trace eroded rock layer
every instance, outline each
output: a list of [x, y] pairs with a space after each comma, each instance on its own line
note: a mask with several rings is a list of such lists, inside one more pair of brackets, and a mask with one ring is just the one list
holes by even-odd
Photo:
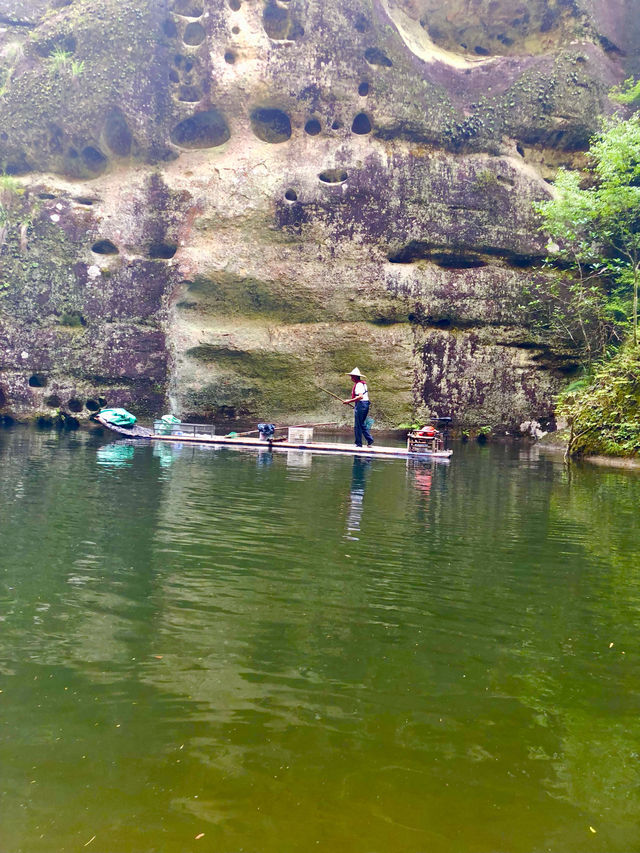
[[317, 387], [345, 388], [344, 373], [356, 364], [368, 375], [379, 425], [391, 425], [435, 410], [464, 424], [511, 428], [525, 420], [551, 418], [553, 396], [575, 365], [575, 356], [529, 328], [526, 301], [532, 282], [547, 274], [540, 265], [545, 252], [532, 212], [532, 202], [548, 196], [548, 182], [559, 165], [578, 165], [613, 85], [634, 69], [631, 0], [538, 0], [534, 2], [461, 0], [173, 0], [0, 0], [0, 205], [0, 413], [20, 416], [59, 409], [85, 415], [106, 401], [151, 415], [170, 405], [183, 416], [280, 419], [343, 417]]

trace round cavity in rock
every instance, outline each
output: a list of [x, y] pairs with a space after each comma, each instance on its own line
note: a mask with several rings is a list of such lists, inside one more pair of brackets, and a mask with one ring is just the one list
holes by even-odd
[[169, 78], [171, 82], [175, 83], [179, 83], [180, 79], [179, 75], [174, 69], [170, 69], [169, 72]]
[[385, 67], [393, 67], [393, 62], [380, 48], [374, 47], [376, 48], [369, 48], [365, 51], [364, 56], [365, 60], [371, 65]]
[[101, 408], [102, 408], [106, 407], [107, 403], [107, 399], [103, 397], [98, 397], [98, 403]]
[[53, 194], [44, 192], [38, 194], [38, 198], [42, 200], [54, 200], [57, 196]]
[[124, 115], [119, 108], [115, 108], [108, 114], [105, 125], [105, 140], [107, 145], [113, 153], [118, 156], [125, 157], [129, 155], [131, 150], [133, 138]]
[[177, 245], [175, 244], [163, 242], [154, 242], [149, 245], [148, 256], [152, 259], [160, 259], [167, 260], [173, 258], [177, 250]]
[[359, 14], [356, 19], [354, 23], [354, 27], [358, 32], [363, 33], [367, 31], [370, 27], [370, 22], [363, 14]]
[[474, 52], [478, 55], [484, 56], [488, 56], [490, 55], [490, 51], [486, 48], [482, 46], [476, 45], [474, 48]]
[[346, 171], [339, 169], [330, 169], [324, 171], [318, 175], [320, 181], [329, 184], [339, 184], [343, 183], [347, 180], [348, 176]]
[[36, 388], [42, 388], [46, 387], [48, 382], [47, 378], [44, 374], [40, 373], [36, 373], [29, 377], [28, 382], [28, 386]]
[[230, 9], [233, 11], [239, 11], [241, 7], [241, 3], [240, 0], [228, 0], [228, 4]]
[[178, 95], [178, 100], [185, 102], [192, 103], [199, 102], [202, 97], [200, 90], [194, 86], [181, 86]]
[[184, 70], [186, 73], [190, 73], [194, 67], [194, 62], [191, 60], [186, 60], [184, 64]]
[[206, 33], [202, 25], [197, 22], [191, 22], [186, 26], [183, 36], [183, 40], [185, 44], [192, 46], [200, 45], [205, 39]]
[[320, 134], [321, 130], [321, 125], [318, 119], [313, 118], [307, 121], [305, 125], [305, 132], [309, 135], [314, 136]]
[[95, 200], [91, 198], [87, 197], [79, 197], [75, 199], [76, 203], [87, 206], [91, 206], [93, 205]]
[[233, 26], [231, 30], [231, 31], [234, 35], [238, 35], [240, 32], [240, 27], [236, 26]]
[[217, 147], [228, 141], [230, 137], [230, 132], [224, 117], [217, 109], [213, 108], [207, 111], [198, 113], [193, 116], [182, 121], [174, 128], [171, 134], [171, 141], [180, 147], [192, 149]]
[[177, 28], [175, 22], [171, 18], [167, 18], [163, 23], [162, 28], [165, 35], [169, 38], [176, 38], [178, 34]]
[[173, 7], [174, 13], [184, 17], [197, 18], [201, 17], [203, 13], [203, 9], [199, 2], [195, 0], [176, 0]]
[[73, 398], [68, 401], [67, 406], [69, 410], [73, 412], [78, 413], [82, 411], [84, 407], [83, 403], [79, 399]]
[[288, 201], [293, 202], [297, 201], [298, 196], [296, 191], [292, 189], [288, 189], [285, 193], [285, 199]]
[[225, 52], [224, 57], [225, 62], [229, 64], [234, 64], [236, 59], [236, 58], [235, 54], [231, 51], [229, 51], [229, 50]]
[[283, 40], [287, 39], [290, 25], [289, 10], [280, 6], [273, 1], [268, 3], [263, 12], [263, 27], [268, 37], [274, 40]]
[[338, 130], [342, 128], [342, 122], [337, 119], [335, 120], [334, 120], [331, 126], [332, 130]]
[[354, 119], [352, 125], [352, 132], [359, 135], [365, 135], [371, 132], [372, 129], [370, 120], [365, 113], [359, 113]]
[[104, 154], [97, 148], [93, 146], [86, 146], [82, 152], [82, 159], [87, 170], [95, 174], [102, 172], [106, 168], [108, 161]]
[[517, 153], [522, 157], [524, 158], [525, 156], [525, 151], [523, 147], [520, 143], [517, 143], [516, 146]]
[[99, 411], [100, 407], [99, 403], [95, 400], [89, 398], [86, 402], [86, 408], [90, 411], [95, 412]]
[[370, 85], [366, 80], [360, 83], [358, 90], [358, 94], [363, 97], [369, 95]]
[[281, 143], [287, 141], [291, 136], [292, 131], [289, 116], [281, 110], [272, 108], [257, 108], [252, 112], [250, 117], [252, 129], [255, 135], [264, 142], [275, 144]]
[[104, 255], [114, 255], [119, 254], [119, 250], [114, 243], [107, 239], [101, 239], [92, 245], [91, 251], [97, 254]]

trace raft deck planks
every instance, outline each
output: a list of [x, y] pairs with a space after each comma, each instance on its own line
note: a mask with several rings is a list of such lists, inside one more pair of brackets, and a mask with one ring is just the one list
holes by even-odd
[[365, 455], [382, 458], [449, 458], [452, 454], [453, 450], [445, 450], [434, 452], [409, 452], [406, 448], [378, 446], [360, 448], [353, 445], [325, 442], [296, 443], [285, 441], [271, 441], [248, 437], [198, 436], [187, 436], [152, 434], [149, 438], [154, 441], [162, 441], [212, 445], [243, 448], [254, 448], [286, 451], [291, 450], [321, 453], [334, 453], [350, 455]]

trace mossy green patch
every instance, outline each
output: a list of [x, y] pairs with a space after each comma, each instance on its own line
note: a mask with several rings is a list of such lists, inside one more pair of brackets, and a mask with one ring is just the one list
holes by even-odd
[[209, 277], [199, 276], [189, 286], [189, 293], [198, 296], [197, 308], [202, 312], [229, 315], [270, 317], [292, 323], [313, 321], [318, 319], [318, 314], [322, 309], [317, 298], [298, 288], [291, 288], [286, 281], [263, 281], [250, 277], [243, 277], [226, 273], [217, 273]]

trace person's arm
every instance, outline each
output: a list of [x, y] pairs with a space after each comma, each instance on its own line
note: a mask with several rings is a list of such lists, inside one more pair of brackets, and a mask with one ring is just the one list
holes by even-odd
[[[346, 400], [341, 401], [345, 404], [355, 403], [363, 398], [365, 391], [357, 395], [352, 392], [352, 397]], [[358, 385], [362, 383], [357, 383], [354, 387], [354, 392]]]

